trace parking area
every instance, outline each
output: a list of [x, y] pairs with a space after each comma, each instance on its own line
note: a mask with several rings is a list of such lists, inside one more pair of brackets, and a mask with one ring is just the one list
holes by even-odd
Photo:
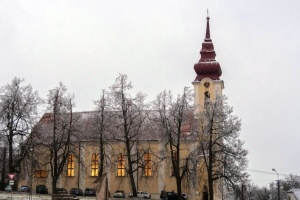
[[[34, 194], [31, 196], [27, 193], [18, 192], [14, 192], [10, 193], [11, 192], [0, 191], [0, 200], [8, 200], [12, 199], [15, 200], [51, 200], [51, 194]], [[111, 198], [110, 196], [109, 200], [140, 200], [144, 198], [127, 198], [129, 197], [123, 198]], [[81, 200], [95, 200], [96, 198], [96, 197], [78, 196], [78, 199]], [[150, 199], [156, 200], [160, 200], [159, 197], [159, 195], [155, 195]]]

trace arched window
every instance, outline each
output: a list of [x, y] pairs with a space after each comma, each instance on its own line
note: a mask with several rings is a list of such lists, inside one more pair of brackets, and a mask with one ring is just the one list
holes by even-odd
[[75, 173], [73, 172], [75, 171], [74, 166], [75, 168], [74, 159], [74, 155], [72, 154], [70, 154], [68, 158], [67, 171], [67, 175], [70, 176], [74, 176]]
[[35, 171], [34, 172], [34, 177], [37, 178], [47, 178], [47, 171], [43, 170], [37, 170]]
[[95, 153], [92, 154], [91, 167], [91, 176], [98, 176], [98, 170], [99, 164], [98, 155]]
[[209, 91], [206, 91], [204, 94], [205, 100], [208, 99], [210, 99], [210, 95]]
[[121, 153], [120, 152], [118, 156], [117, 167], [117, 176], [125, 176], [125, 164], [124, 155]]
[[146, 153], [144, 156], [144, 176], [152, 176], [152, 164], [151, 155], [150, 153]]

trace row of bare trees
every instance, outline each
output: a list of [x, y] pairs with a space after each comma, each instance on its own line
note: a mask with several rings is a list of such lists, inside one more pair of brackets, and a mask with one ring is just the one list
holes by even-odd
[[[146, 94], [139, 92], [133, 96], [132, 91], [132, 85], [124, 74], [120, 74], [112, 86], [107, 91], [103, 90], [99, 100], [95, 101], [95, 110], [93, 131], [97, 136], [99, 143], [99, 178], [106, 172], [105, 168], [110, 162], [105, 146], [109, 144], [109, 140], [118, 141], [124, 148], [124, 156], [127, 160], [126, 170], [132, 190], [133, 196], [137, 196], [137, 182], [134, 175], [140, 170], [145, 168], [144, 155], [151, 152], [150, 146], [139, 148], [139, 141], [159, 135], [165, 149], [161, 150], [156, 156], [160, 162], [166, 159], [170, 160], [177, 187], [178, 200], [181, 194], [184, 183], [191, 183], [195, 176], [195, 169], [200, 162], [201, 171], [206, 171], [209, 199], [213, 200], [217, 181], [226, 185], [230, 189], [246, 179], [245, 167], [247, 166], [247, 152], [243, 147], [243, 142], [238, 138], [241, 124], [239, 119], [232, 114], [232, 108], [226, 104], [226, 97], [220, 96], [213, 100], [208, 99], [202, 113], [194, 113], [193, 94], [189, 88], [184, 88], [183, 93], [174, 97], [170, 91], [162, 91], [153, 102], [146, 103]], [[68, 94], [65, 86], [61, 84], [56, 88], [50, 91], [46, 102], [48, 114], [44, 114], [40, 120], [44, 121], [41, 125], [47, 127], [37, 127], [38, 108], [43, 102], [37, 92], [33, 91], [30, 85], [22, 87], [23, 80], [16, 78], [11, 83], [1, 88], [0, 95], [0, 119], [2, 146], [8, 147], [9, 157], [8, 168], [10, 173], [18, 173], [20, 169], [20, 163], [35, 145], [36, 141], [51, 153], [44, 165], [49, 165], [52, 178], [52, 189], [56, 188], [57, 181], [62, 174], [75, 141], [78, 141], [80, 130], [79, 118], [73, 113], [74, 97]], [[194, 149], [187, 149], [184, 142], [195, 142]], [[39, 129], [48, 129], [48, 134], [39, 134]], [[18, 147], [22, 145], [22, 151]], [[191, 151], [187, 154], [182, 153]]]
[[[151, 131], [159, 130], [160, 139], [164, 144], [164, 148], [157, 157], [161, 160], [167, 159], [171, 160], [171, 169], [176, 181], [178, 197], [179, 200], [181, 194], [183, 185], [187, 183], [191, 183], [195, 176], [195, 165], [202, 163], [200, 167], [207, 175], [207, 180], [209, 191], [209, 199], [213, 200], [216, 183], [222, 183], [229, 190], [247, 179], [248, 175], [245, 171], [247, 166], [247, 151], [243, 147], [243, 142], [239, 139], [239, 135], [241, 124], [240, 120], [232, 114], [233, 110], [226, 102], [226, 98], [223, 95], [214, 100], [207, 99], [206, 106], [201, 113], [194, 114], [193, 95], [190, 89], [186, 87], [181, 95], [174, 97], [170, 91], [164, 91], [158, 94], [156, 99], [149, 103], [145, 103], [145, 94], [141, 93], [131, 96], [130, 92], [132, 85], [127, 79], [126, 75], [120, 74], [117, 78], [115, 83], [111, 86], [109, 92], [103, 92], [101, 99], [97, 102], [100, 119], [104, 120], [105, 116], [112, 115], [108, 118], [118, 120], [109, 122], [114, 124], [113, 131], [109, 132], [113, 137], [114, 140], [124, 144], [128, 166], [127, 171], [130, 181], [133, 196], [136, 196], [136, 182], [134, 179], [134, 175], [140, 168], [144, 168], [143, 159], [144, 154], [138, 155], [136, 148], [140, 139], [146, 134], [149, 134], [149, 126], [151, 126]], [[188, 150], [184, 142], [198, 141], [192, 152], [185, 156], [183, 152]], [[109, 124], [100, 121], [100, 129], [99, 133], [104, 133], [103, 128]], [[147, 153], [151, 149], [143, 149], [143, 153]], [[107, 108], [106, 112], [103, 111]]]
[[[284, 178], [268, 183], [268, 185], [264, 186], [259, 186], [254, 184], [249, 180], [246, 182], [240, 184], [239, 187], [237, 184], [235, 189], [234, 194], [235, 199], [250, 200], [269, 200], [288, 199], [292, 199], [293, 197], [288, 197], [288, 193], [292, 196], [300, 191], [300, 175], [290, 174], [288, 175], [284, 175]], [[278, 182], [279, 180], [280, 198], [278, 198], [278, 197]], [[267, 173], [269, 172], [264, 172], [260, 171], [260, 173]]]
[[[72, 119], [73, 97], [67, 94], [66, 88], [61, 82], [57, 88], [50, 90], [47, 100], [45, 101], [39, 97], [38, 92], [33, 90], [31, 85], [24, 85], [24, 80], [19, 78], [14, 78], [12, 82], [0, 88], [0, 130], [1, 146], [4, 150], [8, 149], [8, 158], [7, 173], [12, 173], [19, 174], [21, 170], [21, 163], [30, 155], [35, 145], [34, 137], [39, 137], [39, 134], [34, 134], [36, 131], [36, 125], [40, 117], [39, 108], [46, 104], [47, 108], [46, 112], [51, 112], [53, 117], [52, 132], [51, 136], [48, 135], [41, 145], [45, 146], [51, 153], [48, 162], [51, 168], [51, 174], [53, 181], [53, 187], [56, 188], [56, 183], [63, 169], [69, 154], [70, 137], [71, 137], [74, 120]], [[6, 174], [6, 165], [2, 164], [2, 180], [1, 185], [3, 190]], [[4, 155], [1, 163], [6, 163], [6, 155]]]

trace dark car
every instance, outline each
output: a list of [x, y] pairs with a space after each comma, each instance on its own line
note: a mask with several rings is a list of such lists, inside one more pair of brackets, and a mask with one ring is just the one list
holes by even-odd
[[173, 192], [165, 192], [163, 196], [163, 199], [166, 200], [173, 200], [177, 199], [177, 194]]
[[116, 190], [116, 191], [113, 196], [115, 198], [125, 198], [125, 194], [124, 190]]
[[56, 194], [68, 194], [68, 191], [64, 188], [56, 188]]
[[73, 188], [70, 190], [70, 194], [73, 196], [83, 196], [83, 191], [79, 188]]
[[30, 190], [28, 186], [21, 186], [20, 191], [21, 192], [30, 192]]
[[36, 188], [36, 193], [39, 194], [48, 194], [48, 188], [44, 185], [37, 185]]
[[86, 188], [84, 192], [84, 196], [96, 196], [96, 190], [93, 188]]
[[[178, 194], [173, 191], [172, 192], [164, 191], [165, 190], [161, 191], [160, 198], [160, 199], [165, 200], [176, 200], [178, 195]], [[186, 194], [182, 194], [180, 199], [182, 200], [186, 200], [187, 199], [187, 195]]]

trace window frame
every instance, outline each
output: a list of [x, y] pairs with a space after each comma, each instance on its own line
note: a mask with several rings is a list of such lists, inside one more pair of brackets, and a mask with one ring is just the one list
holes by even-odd
[[75, 175], [75, 167], [74, 158], [74, 154], [70, 154], [68, 157], [67, 170], [67, 176], [70, 177], [74, 177]]
[[34, 178], [47, 178], [48, 176], [47, 171], [43, 170], [35, 170], [34, 173]]
[[204, 94], [204, 96], [205, 100], [209, 100], [210, 98], [210, 92], [209, 91], [205, 91]]
[[125, 160], [124, 155], [123, 153], [119, 153], [118, 155], [117, 164], [117, 175], [118, 177], [122, 177], [125, 176]]
[[91, 176], [98, 176], [99, 174], [99, 156], [95, 153], [93, 153], [91, 159]]
[[145, 153], [144, 156], [144, 165], [143, 172], [143, 176], [150, 177], [148, 176], [153, 176], [152, 171], [152, 166], [151, 153]]

